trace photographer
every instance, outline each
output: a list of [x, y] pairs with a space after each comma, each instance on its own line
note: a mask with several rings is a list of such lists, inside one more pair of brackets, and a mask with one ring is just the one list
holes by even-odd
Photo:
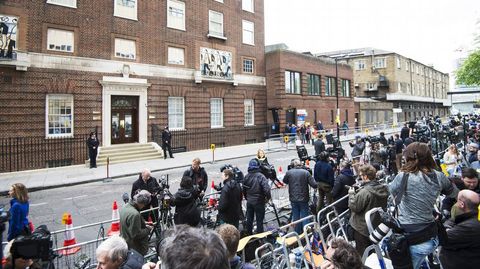
[[395, 172], [398, 173], [398, 172], [401, 168], [402, 164], [402, 155], [404, 147], [404, 143], [402, 139], [401, 140], [399, 134], [395, 134], [395, 142], [394, 140], [395, 146], [395, 162], [396, 168]]
[[128, 245], [128, 247], [137, 251], [142, 255], [146, 255], [148, 250], [148, 237], [153, 226], [148, 226], [140, 214], [140, 211], [146, 207], [146, 205], [150, 204], [151, 195], [147, 190], [142, 190], [137, 193], [129, 203], [125, 204], [120, 211], [120, 235], [124, 238]]
[[449, 175], [453, 175], [457, 173], [457, 169], [461, 163], [463, 159], [462, 155], [458, 150], [455, 144], [453, 144], [449, 146], [448, 150], [444, 155], [443, 160], [445, 165], [446, 163], [447, 167], [447, 171]]
[[354, 171], [355, 169], [356, 174], [358, 174], [358, 167], [362, 156], [366, 146], [364, 141], [363, 140], [360, 136], [356, 136], [355, 139], [355, 143], [352, 141], [349, 142], [349, 145], [353, 148], [352, 151], [351, 155], [353, 163]]
[[10, 215], [8, 232], [7, 237], [8, 242], [20, 235], [28, 235], [32, 233], [29, 226], [29, 221], [27, 217], [29, 212], [29, 202], [28, 191], [26, 187], [21, 183], [14, 183], [11, 187], [8, 193], [11, 198], [10, 202], [10, 206], [11, 206], [9, 211]]
[[13, 257], [12, 256], [12, 246], [15, 241], [15, 239], [12, 240], [8, 242], [8, 243], [3, 250], [3, 252], [5, 256], [5, 263], [3, 264], [3, 268], [5, 269], [9, 269], [13, 268], [18, 269], [39, 269], [43, 267], [39, 264], [40, 263], [35, 262], [31, 259], [26, 259], [19, 257], [20, 258], [15, 258], [15, 261], [12, 261]]
[[183, 173], [183, 176], [187, 176], [191, 178], [192, 178], [193, 182], [194, 185], [198, 186], [199, 194], [199, 196], [203, 197], [208, 186], [208, 176], [204, 168], [200, 166], [201, 162], [200, 158], [197, 157], [192, 160], [192, 166], [187, 170]]
[[312, 144], [314, 144], [315, 152], [315, 156], [321, 155], [320, 154], [320, 153], [325, 151], [325, 143], [323, 142], [323, 138], [322, 134], [318, 134], [316, 141]]
[[[340, 199], [348, 194], [347, 186], [353, 186], [355, 183], [355, 178], [352, 171], [350, 161], [343, 160], [340, 164], [340, 172], [335, 180], [334, 186], [332, 191], [332, 195], [333, 201]], [[344, 199], [336, 204], [335, 207], [339, 215], [348, 209], [348, 200]]]
[[242, 194], [242, 189], [239, 183], [234, 180], [234, 175], [232, 170], [228, 169], [224, 169], [222, 172], [222, 177], [224, 186], [222, 187], [221, 192], [220, 198], [218, 206], [218, 213], [219, 217], [223, 223], [227, 223], [232, 225], [239, 229], [239, 224], [240, 218], [242, 214], [242, 209], [241, 205], [243, 197]]
[[[145, 205], [145, 209], [150, 209], [151, 207], [155, 208], [158, 207], [158, 203], [157, 194], [161, 189], [161, 188], [156, 178], [151, 176], [150, 170], [145, 168], [142, 171], [137, 180], [133, 183], [131, 193], [131, 199], [141, 190], [145, 190], [152, 194], [149, 204]], [[145, 221], [148, 221], [149, 215], [154, 221], [158, 221], [158, 214], [157, 209], [149, 212], [143, 213], [142, 215]]]
[[[292, 161], [293, 169], [288, 170], [283, 180], [284, 183], [288, 184], [289, 190], [289, 199], [291, 203], [292, 211], [292, 222], [296, 221], [309, 215], [309, 209], [308, 205], [309, 197], [309, 185], [313, 188], [317, 188], [318, 186], [308, 171], [304, 169], [303, 165], [299, 159], [295, 159]], [[302, 234], [303, 230], [303, 226], [309, 222], [305, 221], [302, 223], [296, 224], [295, 229], [298, 235]]]
[[379, 141], [380, 145], [381, 143], [383, 147], [384, 145], [384, 147], [388, 145], [388, 142], [385, 136], [385, 133], [384, 132], [380, 132]]
[[128, 246], [126, 242], [123, 238], [114, 235], [101, 243], [96, 249], [97, 267], [99, 269], [135, 269], [140, 268], [143, 264], [143, 256], [135, 250], [128, 250]]
[[265, 165], [269, 165], [269, 163], [265, 153], [263, 149], [258, 149], [257, 151], [256, 158], [260, 165], [260, 166]]
[[172, 201], [172, 206], [176, 206], [175, 207], [174, 221], [176, 225], [183, 224], [187, 224], [193, 227], [197, 227], [200, 222], [200, 211], [197, 206], [198, 192], [197, 186], [193, 185], [193, 179], [187, 176], [183, 176], [180, 183], [180, 187], [177, 192], [176, 192]]
[[329, 157], [328, 152], [323, 152], [318, 156], [319, 160], [315, 163], [314, 172], [314, 178], [318, 185], [318, 189], [319, 195], [317, 207], [317, 212], [321, 210], [324, 206], [324, 199], [326, 198], [328, 204], [331, 204], [333, 200], [331, 192], [334, 184], [334, 172], [332, 167], [328, 161]]
[[455, 198], [458, 191], [456, 187], [448, 180], [444, 174], [435, 170], [436, 165], [433, 159], [431, 151], [427, 144], [415, 142], [407, 147], [404, 152], [405, 164], [402, 168], [402, 172], [397, 175], [389, 187], [390, 193], [395, 197], [402, 192], [404, 193], [398, 207], [398, 221], [406, 234], [409, 245], [409, 249], [414, 269], [418, 269], [426, 257], [433, 252], [439, 244], [435, 219], [432, 213], [438, 196], [442, 193], [449, 197]]
[[354, 238], [356, 245], [356, 251], [362, 256], [365, 250], [372, 242], [368, 239], [369, 234], [365, 218], [365, 213], [371, 209], [376, 207], [380, 207], [384, 209], [387, 207], [387, 199], [389, 194], [387, 186], [380, 184], [376, 179], [376, 169], [370, 165], [364, 165], [359, 168], [360, 179], [362, 180], [361, 185], [362, 187], [358, 189], [352, 186], [348, 192], [349, 197], [348, 201], [348, 205], [351, 211], [351, 216], [349, 222], [354, 230]]

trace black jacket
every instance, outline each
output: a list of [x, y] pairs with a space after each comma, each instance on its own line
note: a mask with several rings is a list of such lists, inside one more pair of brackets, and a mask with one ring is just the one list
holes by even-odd
[[284, 183], [288, 184], [289, 190], [289, 200], [292, 202], [309, 202], [309, 189], [308, 184], [313, 188], [317, 188], [318, 186], [308, 171], [300, 167], [296, 167], [287, 171], [283, 179]]
[[232, 223], [240, 220], [241, 213], [242, 207], [241, 209], [242, 198], [243, 200], [241, 184], [232, 179], [228, 179], [224, 181], [224, 185], [222, 189], [218, 206], [218, 210], [219, 218], [223, 220], [228, 223]]
[[160, 186], [158, 183], [157, 179], [153, 177], [151, 177], [146, 181], [148, 182], [144, 182], [141, 176], [141, 174], [138, 179], [133, 183], [131, 193], [131, 199], [136, 194], [138, 190], [145, 190], [149, 191], [152, 195], [151, 199], [151, 203], [148, 205], [146, 205], [145, 209], [147, 209], [151, 206], [156, 207], [158, 206], [158, 200], [156, 195], [159, 190], [160, 190]]
[[353, 148], [351, 154], [352, 158], [355, 157], [360, 156], [362, 155], [365, 148], [365, 142], [361, 141], [362, 142], [356, 142], [355, 144], [351, 144], [349, 145]]
[[410, 129], [408, 127], [404, 126], [401, 130], [400, 137], [405, 143], [405, 140], [408, 136], [409, 138], [410, 133]]
[[454, 226], [450, 229], [447, 230], [448, 240], [447, 244], [441, 248], [440, 258], [443, 268], [448, 269], [452, 268], [459, 269], [469, 269], [478, 268], [480, 261], [480, 222], [477, 218], [479, 212], [475, 211], [460, 215], [456, 217]]
[[255, 169], [248, 172], [244, 179], [243, 184], [243, 192], [246, 199], [248, 203], [253, 205], [262, 204], [271, 199], [271, 195], [270, 188], [268, 184], [268, 181], [265, 176], [261, 173], [259, 169]]
[[318, 139], [314, 142], [315, 154], [317, 157], [321, 152], [325, 151], [325, 146], [324, 142], [320, 139]]
[[[334, 186], [332, 190], [332, 197], [334, 201], [335, 201], [347, 195], [348, 193], [348, 188], [345, 186], [353, 186], [356, 182], [353, 173], [351, 169], [343, 169], [340, 173], [335, 180]], [[346, 197], [345, 199], [336, 204], [335, 207], [337, 210], [339, 214], [343, 212], [348, 209], [348, 200]]]
[[204, 168], [200, 167], [198, 171], [196, 172], [190, 167], [189, 169], [184, 172], [183, 176], [187, 176], [192, 178], [195, 185], [198, 185], [198, 188], [200, 192], [205, 192], [207, 188], [208, 184], [208, 176]]
[[396, 139], [395, 142], [395, 153], [397, 154], [401, 154], [403, 152], [404, 144], [403, 140], [401, 139]]
[[[456, 202], [456, 200], [455, 198], [445, 197], [442, 201], [442, 205], [441, 207], [442, 211], [447, 210], [447, 211], [451, 211], [452, 207]], [[458, 180], [453, 180], [452, 183], [457, 187], [459, 191], [467, 189], [467, 188], [464, 184], [464, 182], [460, 179]], [[477, 185], [477, 186], [473, 191], [480, 195], [480, 184]]]
[[198, 189], [194, 188], [190, 189], [186, 189], [180, 188], [175, 194], [173, 199], [172, 204], [175, 208], [174, 221], [176, 225], [183, 224], [187, 224], [195, 228], [200, 222], [200, 212], [197, 205]]
[[334, 183], [334, 172], [332, 167], [329, 162], [322, 161], [318, 161], [315, 163], [314, 170], [314, 178], [316, 182], [322, 182], [327, 183], [331, 186], [333, 187]]
[[138, 269], [142, 267], [144, 263], [144, 258], [141, 254], [136, 251], [132, 249], [129, 249], [128, 252], [126, 261], [120, 266], [120, 269]]
[[90, 136], [90, 139], [89, 137], [87, 141], [87, 145], [90, 151], [91, 150], [97, 151], [98, 149], [99, 144], [99, 140], [95, 138], [96, 139], [92, 139]]
[[171, 132], [167, 130], [163, 130], [162, 133], [162, 145], [165, 146], [167, 144], [171, 145], [171, 136], [172, 138]]

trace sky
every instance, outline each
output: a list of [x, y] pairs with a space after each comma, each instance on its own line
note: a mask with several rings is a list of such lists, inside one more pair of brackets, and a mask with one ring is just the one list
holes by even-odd
[[455, 69], [455, 60], [462, 54], [457, 50], [461, 47], [465, 51], [473, 48], [474, 33], [480, 33], [480, 5], [480, 0], [265, 0], [265, 41], [266, 45], [285, 43], [291, 50], [303, 52], [308, 51], [314, 53], [356, 48], [371, 47], [395, 52], [406, 57], [414, 59], [428, 65], [433, 64], [436, 69], [443, 72], [449, 73]]

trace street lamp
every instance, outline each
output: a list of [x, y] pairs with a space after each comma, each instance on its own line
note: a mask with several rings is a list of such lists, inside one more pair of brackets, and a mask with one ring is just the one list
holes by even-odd
[[339, 57], [336, 57], [335, 60], [335, 76], [336, 96], [336, 122], [337, 138], [340, 142], [340, 131], [339, 127], [340, 121], [339, 100], [339, 92], [338, 73], [338, 61]]

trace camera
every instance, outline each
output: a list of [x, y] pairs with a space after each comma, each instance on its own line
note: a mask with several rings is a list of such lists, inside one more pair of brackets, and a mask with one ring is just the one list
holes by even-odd
[[220, 172], [222, 172], [226, 169], [230, 169], [233, 173], [233, 179], [239, 183], [242, 183], [244, 178], [244, 175], [242, 171], [237, 167], [230, 164], [226, 164], [221, 167], [220, 168]]
[[378, 225], [375, 229], [370, 235], [369, 238], [373, 243], [377, 244], [391, 231], [395, 233], [400, 233], [403, 231], [401, 230], [400, 225], [396, 219], [388, 213], [383, 211], [380, 211], [376, 212], [376, 218]]
[[365, 140], [372, 144], [379, 143], [380, 143], [380, 137], [376, 136], [367, 136]]
[[9, 212], [4, 210], [5, 205], [1, 205], [0, 208], [0, 224], [2, 224], [8, 221], [10, 217], [10, 216]]
[[52, 260], [55, 255], [52, 248], [53, 247], [53, 243], [51, 239], [51, 235], [46, 225], [39, 225], [31, 235], [27, 236], [21, 236], [17, 237], [12, 245], [11, 252], [14, 259], [18, 258], [29, 259], [40, 259], [44, 261]]

